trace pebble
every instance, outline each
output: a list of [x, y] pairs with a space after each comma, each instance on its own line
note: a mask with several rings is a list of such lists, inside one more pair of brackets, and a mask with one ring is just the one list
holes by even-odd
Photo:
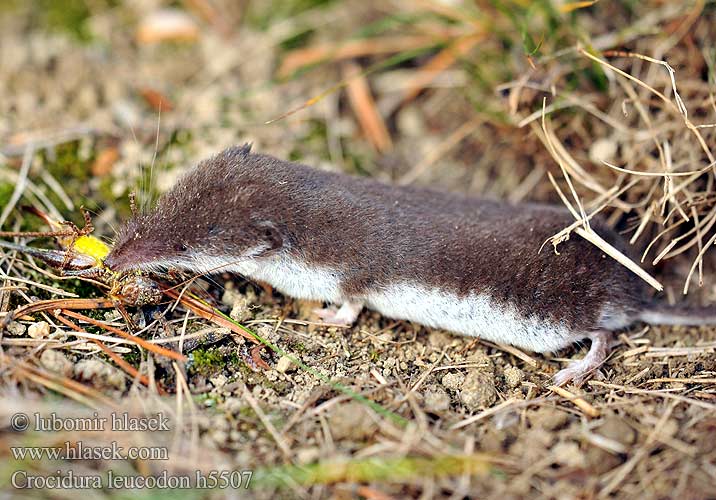
[[115, 368], [95, 359], [84, 359], [76, 363], [74, 367], [75, 376], [80, 380], [86, 381], [90, 381], [97, 387], [106, 386], [123, 391], [126, 386], [126, 381], [123, 373]]
[[251, 309], [251, 302], [246, 296], [242, 295], [238, 295], [234, 300], [232, 305], [232, 309], [230, 313], [231, 318], [238, 322], [243, 322], [252, 319], [253, 315]]
[[345, 439], [350, 439], [358, 441], [362, 441], [375, 433], [377, 429], [377, 425], [364, 405], [357, 402], [351, 401], [339, 406], [331, 412], [329, 417], [331, 434], [336, 440]]
[[66, 376], [72, 375], [73, 371], [73, 364], [63, 353], [55, 349], [46, 349], [41, 353], [40, 362], [43, 367], [49, 371]]
[[426, 389], [424, 395], [424, 400], [427, 411], [439, 412], [448, 410], [450, 405], [450, 397], [444, 389], [438, 386], [433, 386]]
[[44, 321], [39, 321], [41, 322], [34, 323], [29, 326], [27, 331], [29, 336], [35, 339], [39, 339], [44, 338], [49, 336], [50, 332], [50, 327], [48, 323]]
[[296, 459], [299, 464], [306, 464], [314, 462], [319, 458], [320, 454], [319, 448], [315, 447], [309, 447], [307, 448], [301, 448], [296, 451]]
[[13, 336], [20, 336], [24, 335], [26, 331], [26, 326], [16, 321], [11, 321], [6, 327], [6, 331]]
[[461, 388], [459, 396], [461, 401], [466, 408], [473, 411], [487, 407], [493, 404], [497, 398], [497, 392], [495, 386], [495, 380], [492, 374], [476, 371], [472, 371], [466, 376]]
[[428, 337], [428, 341], [430, 345], [437, 348], [441, 348], [446, 347], [453, 343], [456, 340], [455, 335], [451, 335], [443, 331], [438, 330], [436, 331], [434, 330], [429, 333]]
[[534, 426], [543, 428], [544, 429], [552, 431], [559, 429], [567, 425], [569, 421], [569, 415], [565, 412], [554, 408], [544, 407], [539, 409], [529, 416]]
[[285, 373], [296, 370], [296, 366], [289, 357], [284, 355], [285, 356], [281, 356], [275, 366], [275, 370], [281, 373]]
[[558, 442], [552, 449], [553, 455], [558, 463], [571, 467], [578, 468], [583, 468], [586, 464], [586, 458], [584, 453], [580, 449], [578, 444], [569, 440], [568, 442]]
[[618, 146], [617, 142], [615, 140], [607, 138], [602, 138], [593, 142], [589, 151], [589, 157], [591, 161], [599, 165], [602, 165], [602, 161], [612, 161], [617, 152]]
[[448, 389], [454, 390], [458, 390], [464, 382], [465, 377], [462, 373], [456, 372], [450, 372], [443, 376], [441, 381], [442, 385]]
[[519, 387], [524, 379], [524, 373], [520, 368], [514, 367], [510, 365], [505, 368], [503, 373], [507, 386], [511, 388], [515, 388]]
[[636, 441], [636, 431], [621, 418], [615, 415], [605, 417], [603, 424], [598, 429], [598, 433], [605, 437], [625, 445], [633, 445]]

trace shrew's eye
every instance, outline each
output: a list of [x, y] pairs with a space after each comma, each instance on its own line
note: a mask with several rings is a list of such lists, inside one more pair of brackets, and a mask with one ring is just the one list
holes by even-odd
[[185, 244], [181, 243], [175, 243], [174, 246], [174, 250], [180, 252], [185, 252], [188, 248]]

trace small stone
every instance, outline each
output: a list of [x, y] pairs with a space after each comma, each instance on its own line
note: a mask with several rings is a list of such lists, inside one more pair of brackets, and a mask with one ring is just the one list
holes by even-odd
[[559, 409], [548, 407], [544, 407], [539, 409], [529, 416], [529, 417], [535, 427], [540, 427], [540, 428], [552, 431], [565, 427], [569, 421], [569, 417], [567, 413]]
[[440, 348], [448, 346], [455, 340], [455, 336], [443, 331], [438, 330], [437, 331], [433, 331], [429, 332], [428, 341], [432, 347]]
[[583, 468], [586, 463], [586, 459], [585, 455], [579, 447], [577, 443], [569, 441], [571, 442], [558, 442], [552, 449], [553, 455], [558, 463], [571, 467], [575, 467]]
[[492, 360], [485, 351], [480, 350], [476, 350], [469, 355], [465, 360], [468, 364], [469, 363], [476, 366], [470, 370], [477, 370], [492, 373], [494, 368]]
[[461, 388], [460, 399], [465, 407], [472, 411], [488, 407], [496, 401], [497, 395], [493, 375], [478, 371], [472, 371], [466, 376]]
[[192, 17], [182, 10], [166, 8], [161, 10], [156, 11], [146, 16], [141, 20], [137, 29], [136, 37], [138, 42], [142, 44], [153, 44], [161, 42], [195, 41], [199, 36], [199, 27]]
[[55, 349], [45, 349], [40, 358], [40, 362], [45, 369], [66, 376], [70, 376], [73, 371], [73, 365], [63, 353]]
[[461, 373], [457, 372], [450, 372], [443, 376], [441, 381], [442, 385], [448, 389], [453, 390], [458, 390], [462, 385], [466, 377]]
[[448, 410], [450, 405], [450, 397], [444, 389], [438, 386], [433, 386], [425, 390], [424, 398], [425, 406], [428, 411], [435, 412], [439, 412]]
[[417, 110], [411, 107], [404, 107], [397, 115], [397, 126], [402, 135], [412, 137], [424, 137], [426, 133], [425, 128], [425, 120]]
[[287, 356], [283, 355], [285, 356], [281, 356], [275, 366], [275, 370], [281, 373], [287, 373], [296, 369], [296, 367], [292, 360]]
[[74, 367], [75, 376], [80, 380], [85, 381], [91, 381], [97, 387], [101, 387], [106, 386], [120, 390], [124, 390], [126, 386], [126, 381], [123, 373], [113, 367], [95, 359], [85, 359], [78, 362]]
[[223, 305], [228, 307], [232, 307], [234, 303], [241, 295], [240, 291], [235, 288], [234, 282], [228, 281], [225, 286], [224, 293], [222, 294], [221, 301]]
[[253, 316], [251, 309], [251, 302], [246, 296], [242, 295], [238, 295], [233, 302], [232, 307], [230, 314], [231, 318], [238, 322], [243, 322], [252, 318]]
[[515, 388], [520, 386], [524, 378], [524, 374], [522, 370], [516, 367], [510, 365], [504, 369], [504, 376], [507, 386], [511, 388]]
[[13, 336], [21, 336], [25, 334], [26, 330], [25, 325], [15, 321], [11, 321], [6, 327], [6, 331]]
[[48, 323], [44, 321], [39, 321], [41, 322], [34, 323], [29, 326], [27, 331], [29, 336], [35, 339], [39, 339], [44, 338], [49, 336], [50, 332], [50, 327]]
[[209, 378], [210, 382], [214, 385], [214, 387], [218, 389], [224, 386], [228, 382], [228, 378], [223, 374], [221, 374], [221, 373]]
[[602, 161], [610, 161], [616, 156], [618, 145], [615, 140], [606, 138], [601, 138], [592, 143], [589, 152], [589, 157], [591, 161], [602, 166]]
[[330, 427], [331, 433], [336, 440], [349, 439], [358, 441], [363, 440], [375, 433], [377, 429], [377, 425], [370, 415], [368, 410], [363, 404], [351, 401], [338, 407], [332, 411], [329, 417]]
[[387, 331], [375, 337], [381, 342], [389, 342], [393, 341], [394, 336], [392, 332], [391, 331]]
[[236, 397], [228, 397], [224, 402], [223, 406], [226, 411], [231, 414], [237, 414], [240, 412], [244, 405], [241, 399]]
[[320, 454], [319, 448], [315, 447], [309, 447], [307, 448], [301, 448], [296, 451], [296, 459], [299, 464], [306, 464], [314, 462], [319, 458]]
[[636, 431], [621, 418], [616, 415], [605, 417], [603, 424], [598, 429], [598, 433], [607, 438], [625, 445], [633, 445], [636, 441]]

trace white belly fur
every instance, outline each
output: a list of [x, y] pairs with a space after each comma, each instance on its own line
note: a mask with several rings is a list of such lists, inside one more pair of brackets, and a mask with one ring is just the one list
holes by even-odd
[[472, 293], [464, 297], [442, 290], [428, 289], [422, 286], [409, 283], [402, 283], [389, 286], [379, 291], [368, 294], [366, 305], [388, 317], [413, 321], [428, 326], [447, 330], [481, 338], [495, 342], [514, 345], [537, 352], [548, 352], [555, 351], [573, 343], [574, 337], [564, 325], [542, 321], [534, 318], [526, 318], [517, 312], [514, 308], [496, 304], [488, 294]]
[[341, 273], [331, 269], [308, 266], [296, 260], [280, 255], [231, 262], [218, 258], [194, 257], [192, 266], [183, 266], [178, 262], [161, 264], [188, 267], [205, 272], [233, 272], [268, 283], [284, 294], [298, 299], [317, 300], [339, 304], [348, 301], [363, 301], [366, 306], [390, 318], [408, 320], [431, 327], [443, 329], [500, 343], [510, 344], [537, 352], [556, 351], [573, 343], [575, 339], [565, 325], [524, 317], [515, 308], [495, 303], [488, 293], [474, 293], [461, 297], [453, 293], [408, 282], [398, 283], [368, 293], [363, 297], [345, 297], [341, 290]]

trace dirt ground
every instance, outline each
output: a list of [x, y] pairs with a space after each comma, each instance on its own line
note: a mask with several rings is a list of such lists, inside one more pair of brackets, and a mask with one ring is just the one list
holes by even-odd
[[[230, 145], [251, 141], [254, 149], [324, 169], [512, 200], [561, 202], [547, 174], [569, 195], [565, 171], [589, 209], [607, 201], [607, 219], [648, 255], [643, 267], [666, 286], [666, 299], [704, 305], [716, 302], [713, 257], [708, 252], [716, 210], [712, 172], [699, 172], [712, 161], [710, 147], [716, 137], [712, 37], [716, 13], [710, 3], [657, 2], [589, 5], [511, 2], [318, 2], [138, 1], [36, 2], [0, 5], [0, 190], [2, 230], [37, 230], [41, 225], [15, 207], [29, 204], [81, 225], [81, 205], [91, 210], [96, 235], [111, 239], [117, 226], [130, 215], [128, 193], [136, 188], [145, 207], [188, 167]], [[0, 369], [0, 483], [8, 499], [18, 492], [14, 477], [74, 477], [75, 483], [23, 491], [33, 497], [69, 498], [81, 477], [101, 477], [101, 488], [88, 487], [82, 492], [92, 498], [127, 496], [126, 488], [108, 486], [109, 472], [125, 478], [227, 472], [242, 488], [139, 488], [131, 493], [138, 497], [221, 498], [716, 498], [716, 328], [636, 326], [615, 334], [618, 344], [603, 367], [584, 386], [553, 387], [550, 376], [588, 349], [580, 345], [546, 356], [389, 319], [365, 310], [354, 328], [325, 327], [311, 312], [318, 304], [293, 300], [235, 276], [219, 275], [196, 283], [218, 308], [265, 339], [271, 347], [261, 351], [268, 369], [257, 366], [249, 343], [240, 335], [170, 304], [131, 313], [144, 330], [141, 338], [178, 350], [181, 335], [186, 364], [153, 354], [86, 322], [81, 336], [48, 312], [12, 322], [1, 334]], [[29, 302], [65, 296], [100, 297], [97, 288], [61, 277], [5, 249], [0, 254], [0, 312]], [[17, 458], [17, 447], [79, 447], [78, 443], [169, 451], [165, 459], [116, 460], [94, 457], [77, 460]], [[39, 430], [35, 415], [90, 421], [120, 415], [170, 417], [169, 430], [124, 432], [115, 428]], [[118, 328], [127, 328], [118, 312], [112, 309], [88, 314]], [[645, 177], [606, 167], [602, 159], [627, 171], [696, 173], [688, 176]], [[149, 378], [146, 384], [130, 376], [118, 358]], [[29, 415], [30, 430], [19, 432], [16, 415]], [[91, 335], [110, 348], [114, 358], [89, 341]], [[666, 226], [671, 232], [646, 249]], [[691, 271], [688, 296], [681, 290]]]

